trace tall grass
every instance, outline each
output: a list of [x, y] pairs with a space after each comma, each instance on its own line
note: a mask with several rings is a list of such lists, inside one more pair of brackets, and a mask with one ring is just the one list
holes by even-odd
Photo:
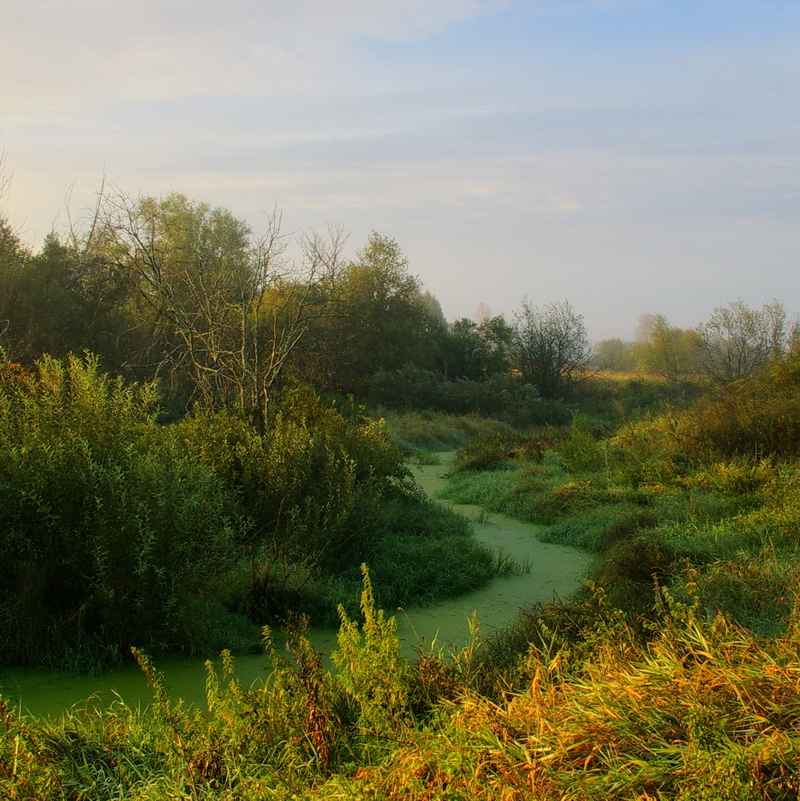
[[486, 646], [479, 638], [451, 657], [429, 650], [412, 660], [401, 658], [393, 620], [376, 608], [367, 575], [361, 597], [360, 623], [343, 613], [334, 671], [325, 668], [300, 629], [295, 632], [290, 660], [279, 656], [266, 637], [275, 670], [266, 685], [246, 688], [237, 679], [234, 659], [226, 653], [221, 677], [209, 664], [206, 711], [191, 711], [168, 697], [159, 673], [145, 654], [136, 653], [155, 695], [147, 711], [115, 704], [103, 712], [89, 706], [49, 723], [24, 718], [0, 698], [0, 794], [11, 799], [237, 799], [290, 798], [313, 799], [530, 799], [538, 801], [569, 799], [791, 799], [800, 791], [800, 698], [798, 691], [800, 629], [796, 620], [782, 636], [762, 642], [721, 615], [706, 615], [697, 599], [683, 604], [662, 591], [655, 606], [658, 627], [642, 632], [598, 592], [591, 601], [545, 610], [532, 620], [527, 649], [520, 659], [501, 668], [486, 659]]
[[576, 415], [569, 433], [553, 438], [550, 451], [544, 453], [483, 438], [472, 442], [457, 452], [455, 463], [463, 466], [445, 493], [452, 500], [473, 503], [546, 526], [542, 539], [595, 551], [598, 555], [594, 576], [619, 606], [647, 615], [655, 579], [684, 594], [686, 563], [701, 570], [702, 600], [707, 609], [720, 610], [758, 633], [774, 633], [786, 626], [794, 597], [785, 590], [798, 556], [800, 503], [797, 488], [798, 373], [787, 363], [766, 376], [712, 391], [692, 404], [626, 423], [615, 431], [592, 427], [587, 417]]
[[385, 422], [389, 439], [401, 452], [410, 457], [428, 459], [432, 453], [452, 450], [479, 435], [492, 433], [501, 430], [508, 430], [508, 426], [494, 419], [480, 416], [476, 414], [457, 415], [429, 410], [399, 412], [379, 407], [372, 412]]

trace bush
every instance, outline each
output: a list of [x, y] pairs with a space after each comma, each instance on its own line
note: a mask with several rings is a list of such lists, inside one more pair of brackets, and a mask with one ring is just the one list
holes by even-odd
[[380, 371], [372, 379], [367, 401], [371, 405], [406, 411], [434, 410], [451, 414], [477, 414], [495, 417], [516, 426], [552, 424], [556, 425], [568, 422], [571, 414], [561, 399], [543, 399], [534, 385], [523, 381], [517, 376], [495, 374], [480, 380], [462, 379], [443, 381], [433, 372], [410, 367], [392, 372]]
[[402, 454], [388, 442], [384, 426], [354, 407], [342, 413], [302, 386], [286, 390], [263, 432], [233, 413], [200, 411], [176, 424], [157, 425], [154, 387], [128, 386], [99, 372], [95, 358], [71, 358], [67, 366], [46, 358], [30, 373], [7, 366], [0, 376], [0, 546], [5, 557], [0, 570], [0, 642], [5, 660], [17, 663], [52, 663], [82, 669], [118, 659], [132, 644], [158, 650], [208, 651], [240, 643], [246, 631], [245, 615], [254, 622], [283, 621], [299, 613], [313, 614], [315, 623], [335, 622], [337, 605], [354, 594], [362, 561], [374, 564], [377, 592], [388, 605], [409, 604], [483, 585], [501, 570], [489, 551], [473, 541], [467, 522], [428, 500], [411, 480]]
[[452, 464], [452, 473], [498, 469], [516, 457], [518, 449], [524, 444], [525, 438], [521, 433], [511, 430], [501, 430], [490, 434], [476, 437], [470, 440], [456, 451]]
[[71, 357], [66, 367], [46, 357], [32, 371], [0, 389], [0, 549], [4, 553], [3, 580], [0, 584], [0, 631], [5, 659], [30, 663], [59, 650], [68, 661], [70, 652], [96, 649], [113, 654], [132, 643], [161, 647], [193, 647], [189, 632], [198, 628], [198, 600], [207, 596], [205, 588], [228, 567], [236, 527], [234, 498], [205, 466], [184, 452], [171, 430], [156, 427], [153, 386], [129, 387], [98, 372], [96, 359]]

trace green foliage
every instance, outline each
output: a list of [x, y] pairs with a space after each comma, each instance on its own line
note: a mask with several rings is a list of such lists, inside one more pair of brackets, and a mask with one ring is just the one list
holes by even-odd
[[526, 381], [535, 384], [543, 398], [553, 398], [563, 395], [570, 381], [590, 364], [593, 354], [582, 316], [576, 314], [568, 302], [552, 303], [542, 308], [535, 307], [524, 297], [521, 310], [517, 313], [511, 347], [512, 365]]
[[0, 596], [0, 630], [6, 659], [34, 662], [58, 649], [93, 648], [117, 653], [131, 642], [152, 646], [191, 647], [208, 636], [202, 621], [204, 590], [228, 565], [235, 525], [229, 514], [234, 500], [203, 466], [185, 455], [172, 431], [154, 427], [153, 387], [129, 387], [98, 372], [96, 360], [71, 357], [66, 367], [51, 359], [43, 359], [34, 371], [4, 379], [0, 405], [0, 507], [4, 574]]
[[0, 217], [0, 345], [6, 348], [14, 334], [11, 327], [17, 322], [11, 318], [15, 313], [19, 298], [18, 285], [19, 278], [30, 260], [30, 254], [23, 244], [19, 236], [11, 227], [6, 218]]
[[425, 367], [425, 354], [430, 338], [428, 333], [441, 325], [428, 311], [419, 280], [408, 272], [408, 262], [396, 241], [373, 232], [355, 261], [346, 267], [336, 289], [337, 318], [330, 333], [339, 348], [327, 368], [335, 374], [335, 389], [364, 397], [370, 378], [379, 370], [397, 370], [410, 362]]
[[361, 596], [362, 627], [349, 619], [343, 607], [340, 607], [341, 625], [338, 637], [338, 650], [332, 654], [332, 661], [339, 671], [338, 680], [357, 705], [359, 711], [358, 724], [363, 732], [374, 737], [387, 737], [403, 727], [408, 698], [407, 693], [406, 664], [400, 655], [400, 645], [396, 635], [396, 622], [394, 617], [386, 619], [383, 609], [376, 609], [369, 573], [364, 565], [362, 569], [364, 587]]
[[415, 458], [422, 454], [451, 450], [462, 445], [469, 439], [480, 434], [494, 431], [505, 426], [496, 420], [475, 415], [454, 415], [428, 410], [416, 412], [397, 412], [379, 407], [373, 413], [385, 422], [387, 434], [390, 440], [402, 453]]
[[298, 387], [284, 396], [267, 432], [262, 435], [236, 418], [226, 414], [199, 415], [180, 424], [186, 447], [242, 498], [252, 524], [244, 540], [250, 552], [252, 582], [246, 607], [250, 616], [266, 613], [272, 616], [289, 607], [314, 614], [315, 622], [332, 622], [335, 608], [357, 586], [359, 565], [366, 561], [372, 566], [382, 602], [388, 605], [418, 603], [485, 584], [496, 572], [490, 553], [473, 541], [466, 522], [425, 499], [411, 484], [400, 452], [389, 445], [382, 422], [363, 417], [356, 409], [346, 416], [323, 404], [310, 390]]
[[362, 561], [373, 563], [382, 601], [392, 605], [418, 603], [483, 585], [502, 569], [486, 549], [476, 544], [465, 520], [427, 500], [411, 482], [401, 454], [388, 443], [383, 423], [366, 417], [355, 407], [339, 411], [302, 386], [286, 391], [264, 431], [232, 413], [203, 411], [176, 424], [157, 425], [154, 386], [130, 386], [99, 371], [96, 358], [70, 357], [67, 365], [45, 358], [31, 372], [7, 363], [0, 373], [0, 542], [5, 556], [0, 594], [0, 635], [4, 659], [19, 663], [48, 663], [86, 671], [123, 657], [131, 643], [147, 648], [201, 651], [239, 643], [246, 634], [244, 615], [256, 622], [286, 619], [290, 612], [314, 614], [315, 623], [334, 622], [336, 606], [355, 593]]
[[604, 456], [602, 445], [596, 440], [591, 431], [589, 421], [585, 415], [575, 415], [572, 422], [569, 439], [555, 445], [554, 451], [562, 460], [568, 469], [574, 473], [588, 472], [600, 468], [604, 463]]
[[491, 470], [500, 468], [506, 465], [517, 456], [517, 451], [524, 441], [523, 435], [513, 430], [500, 430], [491, 434], [477, 437], [470, 440], [457, 450], [452, 465], [452, 471], [456, 473], [470, 471]]
[[634, 353], [638, 368], [643, 372], [657, 375], [672, 383], [680, 381], [695, 373], [698, 369], [700, 360], [700, 339], [695, 331], [687, 331], [671, 326], [663, 315], [646, 315], [646, 340], [635, 344]]
[[437, 366], [442, 375], [450, 380], [459, 379], [478, 381], [492, 375], [507, 373], [509, 366], [509, 352], [513, 331], [502, 316], [488, 317], [478, 324], [464, 317], [457, 320], [441, 331], [438, 343]]
[[714, 310], [710, 319], [698, 328], [699, 347], [703, 371], [712, 380], [724, 384], [759, 375], [783, 356], [791, 336], [784, 307], [777, 301], [763, 305], [760, 310], [751, 309], [743, 301], [739, 300]]
[[593, 365], [601, 370], [606, 370], [633, 373], [637, 368], [635, 348], [635, 343], [625, 342], [618, 338], [604, 339], [597, 343], [593, 360]]
[[615, 604], [647, 618], [657, 582], [678, 590], [684, 586], [686, 563], [700, 570], [694, 585], [701, 601], [709, 610], [720, 610], [753, 631], [773, 635], [786, 627], [794, 600], [788, 591], [798, 553], [797, 434], [794, 430], [797, 407], [797, 377], [788, 359], [769, 375], [711, 392], [690, 405], [629, 423], [603, 440], [591, 429], [587, 418], [576, 417], [568, 438], [554, 441], [550, 455], [534, 449], [531, 462], [521, 461], [525, 448], [516, 450], [517, 462], [505, 461], [506, 471], [457, 476], [447, 496], [544, 525], [543, 540], [590, 549], [599, 555], [592, 575]]
[[247, 688], [237, 679], [234, 658], [224, 653], [222, 677], [208, 664], [207, 711], [192, 711], [169, 697], [159, 673], [144, 652], [136, 656], [154, 692], [154, 702], [145, 712], [116, 703], [104, 711], [88, 706], [52, 722], [22, 718], [0, 696], [0, 794], [11, 799], [241, 799], [285, 798], [422, 800], [458, 798], [551, 801], [575, 798], [751, 799], [795, 797], [800, 784], [797, 694], [798, 624], [771, 640], [759, 640], [721, 615], [705, 615], [696, 595], [696, 575], [687, 574], [687, 601], [662, 590], [656, 601], [657, 626], [642, 627], [615, 608], [601, 590], [579, 601], [533, 609], [513, 629], [484, 642], [477, 635], [467, 648], [449, 658], [434, 650], [413, 661], [401, 659], [393, 620], [376, 607], [365, 571], [360, 625], [343, 612], [334, 672], [325, 668], [300, 628], [291, 637], [289, 660], [279, 654], [265, 631], [274, 673], [264, 685]]
[[475, 414], [490, 416], [516, 426], [564, 423], [569, 419], [569, 413], [560, 401], [543, 399], [534, 385], [523, 381], [518, 377], [501, 374], [489, 376], [481, 380], [459, 379], [452, 381], [442, 380], [435, 372], [408, 366], [396, 371], [378, 371], [372, 378], [366, 400], [369, 404], [398, 410], [411, 411], [430, 410], [460, 415]]

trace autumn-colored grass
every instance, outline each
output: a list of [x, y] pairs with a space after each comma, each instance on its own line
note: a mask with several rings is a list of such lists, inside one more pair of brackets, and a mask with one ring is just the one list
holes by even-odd
[[411, 661], [401, 658], [393, 620], [376, 609], [366, 576], [359, 623], [343, 613], [334, 670], [325, 669], [300, 630], [293, 640], [293, 658], [287, 661], [271, 651], [276, 673], [264, 687], [248, 689], [236, 680], [234, 659], [226, 655], [221, 678], [209, 667], [207, 710], [191, 711], [166, 697], [159, 674], [144, 654], [136, 654], [154, 690], [154, 702], [146, 712], [117, 704], [104, 711], [88, 708], [48, 723], [21, 717], [0, 698], [0, 714], [5, 728], [0, 745], [0, 795], [12, 799], [342, 799], [508, 799], [552, 801], [568, 799], [791, 799], [800, 791], [800, 627], [795, 617], [783, 636], [761, 641], [722, 616], [706, 615], [698, 601], [684, 605], [662, 591], [656, 602], [657, 626], [644, 634], [596, 592], [583, 625], [550, 628], [565, 610], [540, 615], [537, 636], [513, 668], [499, 671], [486, 662], [486, 646], [478, 639], [455, 656], [428, 651]]

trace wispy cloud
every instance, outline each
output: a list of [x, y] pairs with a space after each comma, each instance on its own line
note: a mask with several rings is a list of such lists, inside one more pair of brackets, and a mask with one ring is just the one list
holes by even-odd
[[0, 96], [7, 113], [17, 110], [32, 113], [125, 100], [140, 100], [222, 94], [289, 93], [337, 80], [350, 58], [348, 44], [363, 36], [396, 41], [414, 40], [453, 24], [505, 6], [509, 0], [296, 0], [287, 3], [279, 0], [186, 1], [142, 0], [127, 2], [103, 0], [14, 0], [3, 9], [0, 30]]
[[641, 311], [662, 311], [679, 324], [696, 324], [710, 308], [734, 296], [760, 304], [762, 290], [800, 308], [796, 270], [800, 174], [796, 143], [800, 122], [798, 5], [772, 0], [366, 0], [4, 0], [0, 14], [0, 148], [8, 150], [9, 214], [31, 241], [41, 241], [74, 182], [73, 210], [91, 206], [103, 171], [126, 191], [159, 194], [175, 190], [227, 208], [259, 228], [261, 211], [278, 202], [291, 229], [319, 226], [329, 219], [346, 225], [358, 245], [372, 228], [398, 238], [425, 282], [439, 295], [449, 315], [470, 314], [480, 301], [509, 311], [526, 292], [545, 302], [569, 295], [598, 326], [632, 325]]

